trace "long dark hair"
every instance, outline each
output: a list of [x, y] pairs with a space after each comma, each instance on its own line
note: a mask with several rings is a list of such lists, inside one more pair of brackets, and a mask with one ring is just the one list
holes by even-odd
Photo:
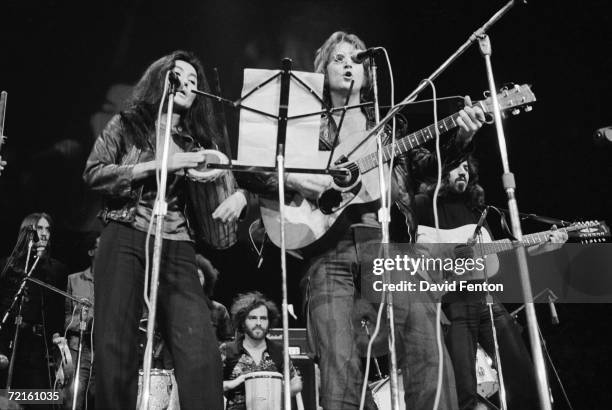
[[[146, 70], [134, 88], [126, 110], [121, 113], [122, 122], [128, 134], [134, 138], [134, 143], [141, 148], [145, 146], [147, 140], [155, 128], [157, 112], [163, 93], [166, 73], [173, 69], [177, 60], [185, 61], [194, 67], [197, 73], [197, 83], [198, 89], [209, 92], [210, 90], [201, 62], [192, 52], [177, 50], [153, 62]], [[197, 97], [189, 109], [181, 115], [180, 124], [199, 144], [206, 148], [215, 148], [219, 139], [213, 115], [213, 106], [209, 100]]]
[[39, 212], [37, 213], [32, 213], [26, 216], [22, 221], [20, 226], [17, 240], [11, 254], [7, 260], [5, 266], [1, 267], [0, 277], [3, 277], [8, 269], [22, 263], [26, 256], [28, 245], [27, 243], [28, 239], [28, 227], [36, 226], [40, 219], [45, 219], [49, 224], [50, 235], [45, 254], [50, 255], [50, 250], [53, 228], [53, 220], [49, 214], [44, 212]]
[[[478, 169], [478, 161], [471, 153], [466, 156], [445, 166], [443, 171], [442, 184], [438, 197], [442, 198], [452, 193], [449, 187], [449, 175], [451, 171], [465, 161], [467, 161], [469, 178], [468, 184], [464, 193], [466, 200], [466, 205], [472, 210], [478, 210], [484, 207], [485, 203], [485, 197], [484, 190], [479, 183]], [[422, 185], [420, 191], [433, 198], [436, 185], [435, 181], [429, 181]]]

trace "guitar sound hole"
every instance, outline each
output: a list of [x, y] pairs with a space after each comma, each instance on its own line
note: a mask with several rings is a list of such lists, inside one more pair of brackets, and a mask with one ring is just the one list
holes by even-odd
[[354, 179], [353, 175], [350, 171], [349, 174], [344, 176], [336, 176], [333, 178], [334, 182], [338, 187], [343, 188], [348, 187], [352, 185]]
[[323, 214], [329, 214], [333, 213], [335, 208], [339, 206], [342, 200], [342, 196], [340, 192], [332, 189], [331, 189], [322, 193], [318, 200], [318, 207]]
[[341, 189], [348, 188], [354, 185], [358, 180], [360, 176], [358, 166], [354, 163], [346, 163], [339, 169], [343, 169], [348, 171], [348, 175], [342, 176], [334, 176], [334, 183]]

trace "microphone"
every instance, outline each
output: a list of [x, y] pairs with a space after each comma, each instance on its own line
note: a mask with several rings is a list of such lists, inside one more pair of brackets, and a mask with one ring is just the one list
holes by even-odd
[[172, 88], [176, 89], [180, 88], [181, 84], [181, 82], [178, 76], [175, 71], [170, 71], [169, 73], [168, 80]]
[[2, 145], [3, 141], [4, 123], [6, 108], [7, 99], [7, 95], [8, 95], [6, 91], [2, 91], [0, 94], [0, 148]]
[[31, 240], [36, 243], [37, 242], [39, 242], [39, 239], [36, 228], [34, 225], [31, 225], [26, 227], [26, 232], [31, 235]]
[[383, 47], [372, 47], [358, 53], [353, 57], [353, 61], [356, 63], [361, 64], [366, 58], [373, 57], [378, 54], [383, 50]]
[[472, 244], [476, 243], [477, 236], [478, 236], [483, 226], [485, 221], [490, 207], [486, 206], [480, 217], [473, 234], [471, 238], [468, 240], [468, 244]]
[[608, 126], [596, 130], [593, 137], [596, 144], [601, 145], [608, 144], [612, 143], [612, 126]]

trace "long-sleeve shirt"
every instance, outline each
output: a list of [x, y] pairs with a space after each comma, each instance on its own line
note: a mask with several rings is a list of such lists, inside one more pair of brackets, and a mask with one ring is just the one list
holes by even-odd
[[[22, 313], [23, 322], [30, 326], [44, 325], [47, 337], [51, 338], [52, 333], [60, 333], [63, 328], [63, 296], [32, 282], [28, 282], [24, 294]], [[66, 287], [67, 267], [58, 261], [43, 254], [31, 276], [64, 291]], [[7, 271], [4, 277], [0, 278], [0, 312], [4, 313], [10, 305], [19, 287], [24, 276], [22, 260], [17, 260]], [[14, 323], [14, 317], [18, 307], [15, 306], [7, 323]], [[0, 266], [4, 266], [6, 260], [0, 261]]]

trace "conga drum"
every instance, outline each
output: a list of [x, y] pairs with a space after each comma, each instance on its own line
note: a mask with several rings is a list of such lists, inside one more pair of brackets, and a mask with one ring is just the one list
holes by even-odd
[[[173, 370], [157, 369], [151, 369], [149, 404], [149, 410], [180, 410], [177, 385]], [[140, 408], [140, 404], [142, 399], [142, 388], [144, 373], [140, 369], [138, 384], [137, 408]]]
[[[226, 249], [237, 243], [237, 222], [223, 223], [212, 218], [212, 214], [221, 203], [236, 191], [237, 186], [232, 173], [227, 170], [209, 169], [204, 166], [188, 170], [188, 177], [187, 187], [189, 211], [195, 226], [193, 226], [197, 239], [203, 242], [208, 246], [217, 249]], [[222, 153], [215, 150], [204, 150], [206, 157], [206, 163], [228, 164], [230, 160]]]
[[262, 371], [249, 373], [245, 375], [246, 405], [246, 410], [280, 410], [282, 407], [282, 392], [283, 376], [277, 372], [270, 372]]

